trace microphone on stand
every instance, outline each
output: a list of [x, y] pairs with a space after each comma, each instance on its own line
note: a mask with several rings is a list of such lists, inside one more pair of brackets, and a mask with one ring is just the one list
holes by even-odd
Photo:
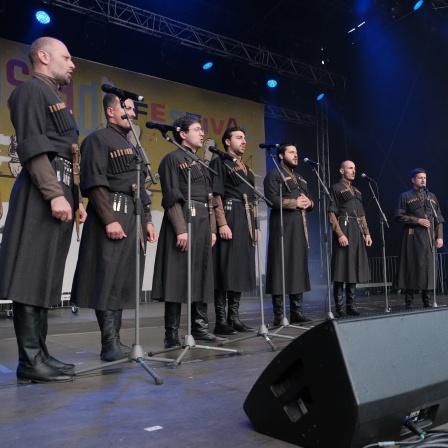
[[120, 89], [108, 84], [103, 84], [101, 88], [102, 92], [114, 94], [120, 99], [123, 100], [130, 99], [134, 101], [143, 101], [144, 97], [140, 95]]
[[367, 179], [368, 181], [377, 182], [374, 179], [368, 176], [364, 173], [363, 174], [362, 172], [361, 177]]
[[315, 161], [311, 160], [308, 158], [304, 158], [303, 160], [304, 162], [312, 165], [319, 166], [319, 163]]
[[423, 183], [422, 188], [425, 192], [428, 192], [428, 189], [425, 183], [424, 185]]
[[181, 128], [173, 125], [159, 123], [151, 121], [146, 122], [146, 127], [150, 129], [156, 129], [163, 133], [165, 133], [169, 131], [175, 131], [179, 132]]
[[238, 160], [229, 154], [225, 152], [221, 151], [215, 147], [213, 146], [211, 146], [207, 149], [211, 152], [217, 155], [222, 159], [224, 160], [225, 159], [235, 162]]
[[270, 149], [275, 148], [280, 146], [280, 144], [271, 144], [261, 143], [260, 145], [259, 143], [259, 148], [264, 149]]

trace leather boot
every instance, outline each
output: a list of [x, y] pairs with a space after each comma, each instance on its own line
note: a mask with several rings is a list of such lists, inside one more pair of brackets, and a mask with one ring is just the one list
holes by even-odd
[[239, 318], [239, 312], [241, 293], [239, 292], [229, 291], [227, 292], [228, 302], [228, 313], [227, 322], [232, 328], [238, 332], [254, 331], [254, 329], [244, 324]]
[[349, 316], [357, 316], [361, 315], [360, 311], [357, 308], [355, 299], [356, 297], [356, 283], [347, 283], [346, 286], [346, 311]]
[[411, 289], [407, 289], [403, 292], [405, 292], [405, 309], [407, 310], [411, 310], [413, 309], [414, 291]]
[[210, 332], [209, 329], [207, 313], [207, 303], [201, 302], [192, 302], [191, 306], [192, 326], [192, 335], [194, 339], [212, 342], [226, 341], [229, 339], [219, 337]]
[[59, 370], [62, 374], [73, 375], [75, 374], [75, 364], [67, 364], [60, 361], [55, 358], [49, 354], [46, 344], [46, 340], [48, 329], [48, 309], [44, 308], [40, 308], [40, 330], [41, 348], [44, 355], [46, 359], [46, 364], [54, 368]]
[[303, 293], [296, 294], [289, 294], [290, 304], [290, 323], [299, 323], [310, 322], [311, 320], [302, 313], [302, 309]]
[[101, 333], [101, 343], [102, 347], [100, 357], [104, 361], [110, 362], [126, 358], [127, 356], [121, 349], [119, 345], [118, 335], [115, 329], [115, 310], [95, 310], [95, 312]]
[[343, 301], [343, 293], [344, 283], [342, 282], [338, 282], [334, 281], [333, 284], [333, 293], [335, 305], [336, 315], [336, 317], [347, 317], [347, 315], [344, 308]]
[[120, 310], [114, 310], [114, 324], [118, 339], [118, 343], [121, 350], [124, 354], [129, 355], [132, 351], [131, 347], [128, 346], [122, 343], [120, 337], [120, 333], [122, 322], [122, 315], [123, 309], [118, 309]]
[[424, 308], [432, 308], [433, 306], [432, 300], [431, 297], [431, 291], [429, 290], [422, 290], [421, 293], [422, 300], [423, 302]]
[[[17, 340], [19, 355], [19, 363], [16, 374], [18, 383], [23, 384], [28, 384], [32, 382], [43, 383], [72, 381], [74, 378], [73, 374], [67, 374], [47, 363], [47, 356], [42, 349], [45, 342], [42, 337], [41, 329], [41, 319], [47, 317], [45, 313], [41, 314], [41, 307], [22, 304], [14, 301], [13, 316], [14, 314], [14, 326]], [[45, 322], [42, 326], [45, 330]]]
[[164, 345], [166, 349], [176, 347], [181, 345], [178, 335], [178, 331], [180, 323], [181, 313], [181, 303], [171, 302], [167, 301], [165, 304], [165, 313], [164, 317], [165, 323], [165, 332]]
[[233, 335], [238, 333], [227, 323], [226, 316], [226, 292], [221, 290], [215, 290], [214, 301], [216, 320], [214, 331], [215, 334], [222, 335]]
[[283, 317], [283, 297], [280, 295], [273, 295], [272, 297], [273, 311], [274, 317], [273, 326], [276, 327], [281, 325], [281, 321]]

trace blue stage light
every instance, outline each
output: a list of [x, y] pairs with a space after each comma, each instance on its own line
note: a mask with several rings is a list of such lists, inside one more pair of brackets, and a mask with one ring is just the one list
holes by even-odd
[[278, 83], [275, 79], [269, 79], [267, 82], [267, 86], [271, 88], [273, 88], [277, 87]]
[[212, 68], [213, 66], [213, 62], [209, 61], [211, 62], [208, 62], [204, 63], [203, 68], [202, 66], [203, 70], [208, 70]]
[[325, 95], [324, 93], [320, 93], [317, 97], [316, 100], [319, 101], [323, 99]]
[[44, 11], [41, 10], [36, 12], [35, 16], [38, 22], [44, 25], [45, 25], [49, 24], [51, 20], [49, 14]]
[[423, 0], [419, 0], [414, 6], [414, 11], [418, 10], [423, 4]]

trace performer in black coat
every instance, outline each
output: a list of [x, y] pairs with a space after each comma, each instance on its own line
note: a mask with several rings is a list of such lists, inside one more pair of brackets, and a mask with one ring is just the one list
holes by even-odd
[[[295, 143], [283, 143], [277, 150], [280, 167], [291, 191], [286, 188], [277, 169], [272, 170], [264, 179], [264, 190], [266, 198], [273, 203], [270, 215], [269, 226], [269, 236], [266, 279], [266, 293], [272, 294], [272, 298], [274, 314], [274, 326], [280, 325], [283, 314], [281, 251], [280, 206], [283, 211], [284, 251], [285, 279], [285, 293], [289, 295], [290, 307], [290, 323], [297, 323], [311, 321], [302, 312], [303, 293], [311, 289], [308, 268], [309, 239], [306, 218], [306, 213], [312, 210], [314, 205], [309, 193], [306, 180], [295, 171], [298, 164], [298, 153]], [[282, 188], [282, 204], [280, 204], [280, 188]]]
[[[255, 176], [248, 166], [241, 161], [246, 147], [245, 130], [239, 127], [230, 127], [223, 133], [222, 142], [227, 153], [237, 161], [214, 159], [210, 165], [219, 175], [212, 175], [213, 192], [218, 204], [215, 213], [218, 232], [217, 241], [213, 249], [214, 263], [215, 303], [216, 322], [214, 333], [224, 335], [254, 330], [242, 322], [239, 317], [240, 298], [243, 291], [252, 291], [256, 288], [255, 265], [255, 241], [256, 235], [254, 225], [253, 190], [234, 173], [236, 172], [251, 185], [255, 186]], [[228, 303], [228, 312], [226, 317], [226, 298]]]
[[46, 345], [48, 308], [58, 305], [61, 299], [64, 269], [72, 235], [75, 210], [79, 209], [80, 221], [84, 222], [86, 214], [82, 203], [74, 203], [80, 190], [74, 185], [72, 170], [72, 146], [78, 142], [78, 130], [72, 114], [61, 100], [59, 94], [60, 87], [70, 83], [74, 65], [64, 43], [52, 38], [42, 37], [32, 43], [29, 55], [33, 70], [33, 78], [17, 87], [12, 93], [9, 101], [11, 116], [17, 139], [17, 150], [22, 168], [11, 193], [9, 209], [4, 229], [0, 257], [0, 298], [14, 301], [14, 323], [19, 353], [19, 364], [17, 370], [18, 383], [70, 381], [74, 378], [74, 365], [63, 363], [50, 356]]
[[[209, 331], [207, 312], [207, 303], [212, 302], [214, 289], [213, 278], [212, 248], [216, 240], [216, 224], [213, 209], [216, 205], [213, 195], [209, 173], [199, 164], [190, 160], [180, 148], [169, 153], [162, 159], [158, 172], [160, 176], [162, 192], [162, 205], [165, 211], [162, 222], [159, 241], [156, 254], [153, 282], [152, 298], [165, 301], [165, 347], [170, 348], [180, 345], [178, 335], [181, 313], [181, 303], [187, 303], [188, 296], [187, 255], [188, 242], [187, 219], [188, 177], [188, 166], [191, 162], [191, 248], [192, 252], [191, 257], [192, 335], [195, 339], [212, 342], [222, 340]], [[174, 127], [179, 127], [181, 131], [173, 131], [175, 140], [194, 154], [203, 146], [204, 134], [200, 120], [193, 116], [182, 116], [174, 122]]]
[[[431, 291], [434, 287], [434, 269], [436, 269], [436, 279], [437, 277], [437, 268], [434, 264], [433, 251], [433, 238], [435, 229], [435, 238], [436, 248], [441, 248], [443, 244], [443, 225], [444, 219], [441, 213], [439, 203], [435, 195], [425, 191], [427, 178], [424, 168], [416, 168], [411, 173], [412, 189], [401, 194], [399, 198], [395, 217], [396, 221], [404, 224], [402, 234], [402, 241], [398, 267], [397, 288], [403, 290], [405, 294], [405, 309], [413, 309], [414, 292], [420, 291], [424, 307], [432, 307]], [[434, 215], [432, 207], [435, 209], [436, 217]]]
[[[329, 221], [333, 230], [331, 271], [333, 283], [333, 290], [337, 317], [343, 317], [347, 315], [359, 315], [355, 300], [356, 294], [356, 284], [360, 282], [369, 282], [370, 274], [366, 249], [372, 245], [372, 241], [367, 224], [363, 207], [361, 192], [351, 184], [355, 178], [356, 168], [352, 161], [343, 161], [340, 166], [341, 180], [330, 188], [331, 201], [328, 208]], [[343, 293], [344, 283], [346, 283], [346, 308], [344, 311], [343, 300]]]
[[[137, 182], [136, 150], [127, 137], [131, 128], [119, 99], [113, 94], [106, 94], [103, 99], [104, 112], [107, 120], [107, 127], [92, 133], [81, 144], [81, 188], [83, 195], [89, 198], [88, 215], [83, 231], [70, 300], [79, 307], [88, 307], [94, 309], [101, 332], [101, 359], [109, 362], [124, 358], [130, 353], [130, 348], [121, 343], [119, 332], [121, 327], [123, 309], [135, 308], [136, 295], [140, 296], [144, 273], [146, 242], [156, 242], [157, 235], [152, 223], [150, 208], [150, 199], [144, 187], [145, 171], [141, 166], [140, 179], [140, 197], [143, 208], [140, 212], [141, 222], [137, 230], [133, 187]], [[134, 104], [131, 99], [126, 99], [125, 104], [127, 114], [132, 121], [135, 117]], [[136, 232], [140, 233], [140, 264], [136, 266]], [[137, 268], [140, 272], [140, 289], [136, 292], [135, 273]]]

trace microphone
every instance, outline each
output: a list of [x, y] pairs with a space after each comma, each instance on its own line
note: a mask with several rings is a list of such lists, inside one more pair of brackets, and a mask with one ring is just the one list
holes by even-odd
[[425, 192], [428, 192], [428, 189], [425, 183], [424, 185], [423, 183], [422, 188]]
[[362, 172], [361, 177], [367, 179], [369, 181], [375, 182], [376, 181], [372, 178], [368, 176], [364, 173], [363, 174]]
[[227, 159], [232, 161], [235, 162], [238, 160], [229, 154], [225, 152], [221, 151], [215, 147], [213, 146], [211, 146], [207, 149], [211, 152], [218, 155], [222, 160]]
[[167, 133], [169, 131], [177, 131], [179, 132], [181, 128], [173, 125], [159, 123], [151, 121], [146, 122], [146, 127], [150, 129], [156, 129], [163, 133]]
[[122, 100], [130, 99], [134, 101], [143, 101], [144, 97], [140, 95], [117, 88], [108, 84], [103, 84], [101, 88], [103, 92], [108, 93], [114, 94], [119, 98]]
[[312, 165], [319, 166], [319, 163], [315, 161], [311, 160], [308, 158], [304, 158], [303, 160], [304, 162]]
[[259, 148], [264, 149], [270, 149], [275, 148], [280, 146], [280, 144], [267, 144], [261, 143], [260, 145], [259, 143]]

